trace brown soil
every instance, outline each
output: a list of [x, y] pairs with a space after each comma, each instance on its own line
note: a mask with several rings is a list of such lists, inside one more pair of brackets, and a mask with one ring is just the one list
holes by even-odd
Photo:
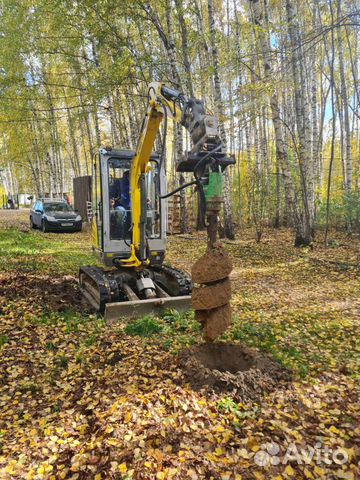
[[60, 312], [69, 309], [81, 312], [85, 312], [91, 309], [84, 300], [78, 287], [78, 284], [75, 278], [71, 276], [64, 276], [59, 278], [55, 278], [45, 275], [38, 276], [32, 275], [7, 273], [0, 275], [0, 296], [4, 296], [9, 301], [18, 299], [28, 299], [30, 304], [33, 302], [37, 304], [41, 303], [46, 308], [51, 310]]
[[191, 273], [193, 283], [209, 283], [226, 278], [231, 273], [232, 267], [232, 262], [230, 256], [219, 245], [214, 249], [208, 250], [205, 254], [196, 261], [192, 267]]
[[206, 342], [210, 342], [214, 340], [219, 336], [226, 331], [226, 329], [230, 326], [231, 320], [231, 308], [228, 302], [227, 304], [211, 310], [199, 310], [195, 311], [195, 319], [201, 323], [202, 327], [202, 336]]
[[198, 287], [194, 287], [192, 291], [192, 305], [195, 310], [204, 310], [213, 309], [221, 306], [226, 304], [230, 301], [231, 295], [231, 289], [230, 280], [227, 278], [224, 280], [211, 285], [204, 286]]
[[215, 343], [217, 344], [203, 344], [184, 351], [179, 354], [178, 361], [184, 373], [186, 379], [195, 390], [204, 389], [219, 392], [228, 392], [238, 401], [246, 402], [259, 400], [264, 394], [287, 385], [291, 378], [290, 372], [284, 369], [268, 355], [234, 344]]

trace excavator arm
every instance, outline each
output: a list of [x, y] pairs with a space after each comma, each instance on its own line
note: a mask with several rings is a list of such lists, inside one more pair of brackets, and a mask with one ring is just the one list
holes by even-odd
[[[131, 168], [130, 183], [132, 213], [133, 217], [132, 226], [131, 256], [127, 259], [122, 260], [122, 266], [137, 267], [148, 264], [145, 227], [146, 221], [146, 174], [156, 137], [159, 131], [162, 121], [170, 119], [179, 124], [189, 131], [193, 145], [191, 150], [179, 161], [177, 171], [192, 172], [196, 178], [191, 184], [197, 184], [205, 198], [206, 210], [208, 221], [209, 243], [214, 244], [216, 239], [217, 218], [222, 200], [222, 172], [227, 166], [235, 163], [234, 158], [221, 151], [222, 145], [218, 133], [218, 122], [216, 117], [206, 114], [203, 102], [194, 98], [188, 99], [180, 92], [159, 82], [150, 83], [148, 94], [148, 104], [147, 111], [144, 117], [141, 131]], [[160, 167], [162, 167], [163, 158], [160, 158]]]

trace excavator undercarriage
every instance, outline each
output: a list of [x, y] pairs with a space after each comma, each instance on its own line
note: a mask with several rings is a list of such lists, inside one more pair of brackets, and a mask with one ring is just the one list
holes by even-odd
[[156, 267], [145, 268], [138, 272], [133, 269], [118, 269], [107, 271], [97, 267], [81, 267], [79, 274], [79, 283], [84, 296], [95, 309], [104, 315], [106, 321], [112, 321], [122, 317], [136, 317], [152, 313], [156, 314], [162, 313], [167, 309], [175, 309], [179, 311], [187, 311], [191, 306], [191, 279], [185, 272], [169, 266], [164, 265]]

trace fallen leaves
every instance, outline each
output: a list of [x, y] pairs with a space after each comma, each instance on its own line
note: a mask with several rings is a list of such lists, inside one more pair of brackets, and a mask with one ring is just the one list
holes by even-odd
[[[163, 351], [161, 335], [146, 339], [126, 336], [121, 326], [106, 327], [96, 316], [62, 310], [63, 303], [57, 301], [64, 273], [76, 276], [76, 271], [62, 270], [68, 250], [60, 253], [56, 266], [58, 274], [51, 277], [46, 270], [39, 272], [44, 281], [36, 283], [37, 274], [30, 269], [38, 254], [34, 242], [38, 236], [36, 232], [27, 234], [29, 239], [18, 256], [9, 257], [6, 272], [1, 274], [0, 323], [1, 328], [0, 363], [0, 480], [80, 479], [156, 479], [273, 480], [334, 478], [349, 479], [358, 478], [358, 452], [355, 446], [359, 435], [358, 420], [357, 383], [350, 350], [358, 348], [353, 312], [343, 298], [354, 299], [356, 282], [348, 270], [332, 276], [332, 264], [313, 265], [301, 252], [292, 248], [285, 234], [259, 245], [242, 238], [227, 246], [235, 258], [235, 308], [238, 318], [236, 327], [241, 334], [240, 342], [253, 342], [275, 354], [283, 353], [282, 359], [297, 368], [304, 363], [308, 369], [308, 378], [296, 380], [290, 388], [272, 393], [259, 404], [240, 404], [228, 397], [193, 392], [186, 384], [171, 352]], [[349, 461], [342, 465], [282, 463], [286, 450], [293, 442], [300, 449], [319, 444], [333, 449], [341, 447], [347, 452]], [[170, 255], [175, 265], [187, 268], [202, 248], [198, 241], [170, 238]], [[281, 461], [262, 466], [255, 464], [255, 456], [274, 441], [279, 447], [278, 457]], [[85, 236], [67, 236], [70, 248], [80, 249], [80, 244], [89, 241]], [[59, 245], [57, 236], [48, 236], [43, 248], [55, 250]], [[27, 255], [27, 272], [18, 272], [19, 259]], [[353, 373], [346, 376], [338, 370], [343, 361]], [[70, 295], [74, 282], [68, 278], [70, 287], [64, 288]], [[180, 253], [186, 249], [189, 253], [186, 259]]]

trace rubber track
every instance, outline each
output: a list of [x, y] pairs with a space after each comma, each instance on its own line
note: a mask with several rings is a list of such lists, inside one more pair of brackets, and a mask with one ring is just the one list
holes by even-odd
[[[115, 289], [113, 285], [116, 285], [116, 281], [112, 278], [111, 273], [106, 272], [98, 267], [86, 266], [80, 268], [80, 274], [86, 275], [96, 285], [99, 292], [100, 299], [100, 303], [92, 296], [90, 291], [86, 289], [85, 285], [80, 284], [80, 288], [86, 290], [98, 304], [98, 311], [103, 312], [105, 308], [105, 304], [114, 301], [118, 301], [114, 298], [112, 298], [112, 293]], [[178, 296], [191, 295], [192, 285], [189, 275], [179, 269], [165, 265], [158, 267], [150, 267], [149, 269], [173, 278], [179, 287]]]
[[168, 274], [175, 278], [180, 288], [179, 295], [187, 295], [191, 294], [192, 286], [192, 284], [190, 276], [183, 271], [177, 268], [166, 265], [161, 265], [163, 266], [159, 267], [159, 271], [163, 271], [166, 274]]

